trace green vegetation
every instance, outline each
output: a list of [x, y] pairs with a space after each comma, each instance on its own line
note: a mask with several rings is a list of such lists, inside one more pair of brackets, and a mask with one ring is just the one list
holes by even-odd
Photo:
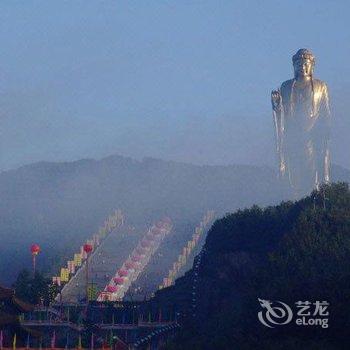
[[[286, 202], [279, 205], [263, 209], [256, 206], [230, 214], [215, 223], [210, 231], [205, 245], [206, 251], [199, 270], [197, 300], [197, 313], [195, 317], [187, 316], [183, 330], [172, 349], [250, 349], [331, 349], [347, 349], [350, 323], [350, 192], [347, 183], [339, 183], [325, 186], [298, 202]], [[296, 315], [297, 309], [295, 303], [299, 301], [325, 301], [330, 302], [328, 328], [313, 326], [299, 326], [292, 322], [272, 328], [267, 328], [260, 323], [257, 316], [262, 309], [257, 298], [269, 300], [282, 301], [290, 305]], [[187, 289], [192, 278], [189, 273]]]
[[51, 280], [43, 276], [40, 272], [36, 272], [34, 277], [28, 270], [24, 269], [19, 273], [16, 281], [13, 285], [17, 297], [27, 302], [35, 305], [38, 304], [48, 305], [52, 301], [54, 296], [56, 295], [55, 286], [51, 284]]

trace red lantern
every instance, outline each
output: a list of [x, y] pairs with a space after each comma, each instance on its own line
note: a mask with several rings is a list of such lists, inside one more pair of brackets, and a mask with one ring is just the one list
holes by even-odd
[[108, 285], [106, 289], [108, 291], [106, 292], [113, 293], [114, 293], [118, 291], [119, 287], [117, 286], [112, 285]]
[[113, 281], [117, 284], [120, 285], [122, 285], [124, 282], [124, 278], [122, 277], [114, 277]]
[[118, 275], [121, 277], [126, 277], [128, 275], [128, 271], [123, 269], [121, 269], [118, 271]]
[[36, 257], [39, 253], [41, 250], [40, 246], [37, 244], [32, 244], [30, 248], [30, 249], [32, 256], [33, 272], [34, 276], [35, 275], [36, 267]]
[[88, 254], [92, 252], [93, 248], [94, 247], [90, 244], [86, 243], [87, 244], [84, 244], [83, 248], [85, 253], [86, 253]]
[[34, 255], [38, 255], [41, 250], [40, 246], [37, 244], [32, 244], [30, 250], [33, 256]]

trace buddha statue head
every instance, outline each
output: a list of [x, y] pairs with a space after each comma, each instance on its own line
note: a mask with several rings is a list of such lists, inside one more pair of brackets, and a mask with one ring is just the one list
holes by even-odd
[[310, 50], [306, 49], [299, 49], [293, 57], [292, 59], [294, 68], [294, 74], [296, 79], [303, 79], [312, 78], [315, 62], [315, 58], [313, 54]]

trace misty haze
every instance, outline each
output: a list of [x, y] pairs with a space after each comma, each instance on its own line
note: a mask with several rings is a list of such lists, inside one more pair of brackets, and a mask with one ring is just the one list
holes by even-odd
[[[349, 119], [350, 67], [346, 59], [350, 54], [349, 4], [345, 1], [279, 3], [272, 1], [227, 2], [195, 1], [99, 2], [75, 1], [1, 2], [0, 7], [0, 203], [0, 349], [32, 348], [99, 349], [240, 349], [346, 349], [348, 309], [350, 258], [350, 190]], [[309, 321], [308, 327], [296, 326], [294, 304], [306, 300], [319, 307], [318, 300], [331, 306], [329, 320]], [[282, 319], [274, 310], [286, 312], [287, 321]]]

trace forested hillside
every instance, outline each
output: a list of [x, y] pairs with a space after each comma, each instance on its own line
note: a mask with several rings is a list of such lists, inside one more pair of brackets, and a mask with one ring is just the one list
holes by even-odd
[[[348, 349], [348, 341], [350, 298], [350, 192], [347, 184], [339, 183], [323, 187], [309, 196], [296, 202], [284, 202], [279, 205], [263, 208], [256, 206], [230, 214], [215, 222], [209, 233], [200, 262], [172, 288], [158, 293], [157, 298], [164, 302], [172, 297], [175, 304], [184, 299], [187, 303], [183, 311], [184, 326], [172, 348], [177, 349], [237, 349], [242, 350], [267, 349]], [[263, 310], [258, 299], [284, 302], [294, 310], [294, 319], [283, 325], [272, 324], [272, 328], [267, 327], [258, 320], [258, 312]], [[327, 323], [328, 327], [298, 325], [294, 322], [298, 301], [310, 302], [311, 315], [320, 316], [314, 303], [326, 301], [329, 305], [326, 310], [329, 314]], [[195, 290], [191, 288], [194, 283], [198, 286]]]

